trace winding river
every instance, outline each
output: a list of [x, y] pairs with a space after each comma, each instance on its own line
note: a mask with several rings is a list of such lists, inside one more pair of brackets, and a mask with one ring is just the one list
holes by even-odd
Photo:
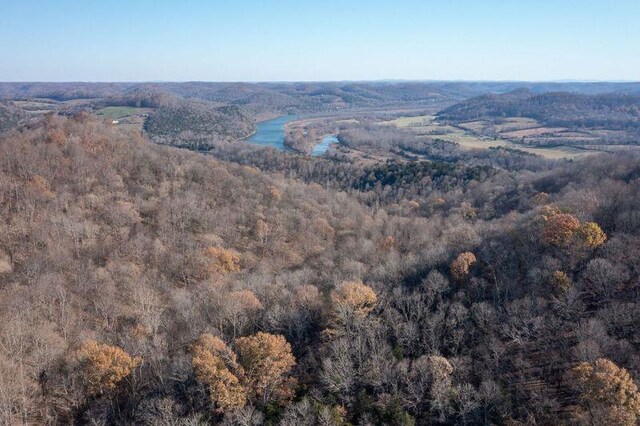
[[[289, 115], [265, 121], [259, 122], [255, 133], [250, 137], [246, 141], [252, 144], [271, 147], [285, 151], [292, 151], [284, 145], [285, 124], [294, 120], [298, 117]], [[313, 150], [311, 156], [320, 156], [325, 154], [331, 143], [337, 143], [338, 141], [334, 135], [326, 135], [322, 140]]]

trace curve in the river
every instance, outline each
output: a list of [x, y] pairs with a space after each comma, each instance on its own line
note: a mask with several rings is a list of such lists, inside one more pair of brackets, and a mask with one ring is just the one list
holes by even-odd
[[[271, 147], [285, 151], [291, 151], [284, 143], [285, 125], [289, 122], [293, 121], [298, 117], [289, 115], [257, 123], [256, 132], [250, 137], [246, 141], [252, 144]], [[337, 138], [333, 135], [326, 135], [322, 140], [314, 149], [310, 155], [320, 156], [325, 154], [331, 143], [338, 143]]]
[[280, 150], [289, 150], [284, 144], [284, 127], [286, 123], [295, 119], [295, 116], [283, 116], [277, 118], [257, 123], [256, 131], [252, 136], [247, 139], [247, 142], [257, 145], [273, 147]]

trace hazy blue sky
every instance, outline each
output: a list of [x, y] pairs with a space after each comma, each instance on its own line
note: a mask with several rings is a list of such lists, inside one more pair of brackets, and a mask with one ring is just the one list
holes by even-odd
[[186, 0], [174, 1], [152, 0], [104, 1], [82, 0], [0, 0], [0, 81], [104, 81], [195, 80], [218, 81], [425, 79], [538, 80], [640, 80], [640, 0], [424, 0], [366, 1], [244, 0], [224, 1]]

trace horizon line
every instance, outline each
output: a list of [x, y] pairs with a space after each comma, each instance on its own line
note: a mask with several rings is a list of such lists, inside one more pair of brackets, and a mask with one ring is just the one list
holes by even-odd
[[0, 80], [0, 84], [22, 84], [37, 83], [60, 84], [80, 83], [91, 84], [147, 84], [170, 83], [197, 83], [256, 84], [279, 83], [284, 84], [307, 83], [538, 83], [551, 83], [560, 84], [564, 83], [579, 84], [609, 83], [614, 84], [639, 84], [640, 80], [613, 79], [609, 80], [605, 79], [559, 79], [535, 80], [525, 79], [521, 80], [517, 79], [418, 79], [387, 78], [389, 79], [352, 79], [330, 80]]

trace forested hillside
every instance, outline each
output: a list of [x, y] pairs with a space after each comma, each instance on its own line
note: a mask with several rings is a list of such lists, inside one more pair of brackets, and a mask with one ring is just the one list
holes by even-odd
[[249, 147], [218, 145], [209, 156], [150, 143], [144, 136], [81, 113], [66, 117], [50, 115], [4, 135], [0, 142], [0, 423], [23, 423], [292, 425], [309, 424], [635, 424], [640, 414], [640, 394], [634, 380], [640, 376], [640, 266], [640, 158], [636, 154], [593, 156], [577, 161], [547, 161], [501, 149], [473, 154], [436, 148], [441, 160], [365, 165], [336, 158], [316, 159]]
[[215, 107], [204, 103], [191, 103], [181, 102], [174, 106], [162, 106], [149, 116], [145, 123], [144, 128], [155, 143], [184, 147], [197, 150], [205, 150], [211, 148], [216, 142], [225, 141], [233, 141], [250, 135], [255, 128], [254, 121], [236, 105]]
[[[438, 120], [456, 124], [472, 120], [486, 120], [481, 129], [472, 129], [483, 137], [504, 137], [497, 129], [507, 117], [528, 117], [539, 121], [535, 127], [502, 126], [503, 130], [516, 130], [505, 137], [530, 145], [541, 146], [568, 145], [586, 147], [595, 143], [635, 145], [640, 131], [638, 127], [640, 83], [567, 83], [437, 82], [382, 81], [375, 82], [238, 83], [187, 82], [177, 83], [0, 83], [0, 99], [16, 101], [12, 107], [17, 114], [30, 117], [53, 112], [71, 115], [80, 112], [99, 112], [106, 107], [144, 108], [141, 116], [127, 121], [141, 130], [145, 129], [154, 142], [199, 150], [208, 149], [223, 141], [234, 141], [252, 133], [258, 121], [286, 115], [313, 116], [336, 116], [358, 112], [385, 111], [420, 111], [430, 116], [439, 110]], [[315, 144], [312, 139], [289, 134], [288, 144], [308, 153]], [[0, 126], [8, 127], [18, 121], [2, 119], [5, 113], [0, 113]]]
[[539, 94], [535, 94], [527, 90], [519, 90], [499, 95], [484, 95], [461, 102], [442, 111], [438, 115], [440, 119], [456, 121], [469, 121], [482, 118], [521, 117], [528, 117], [533, 118], [549, 126], [564, 126], [574, 128], [600, 128], [610, 130], [638, 129], [640, 125], [640, 95], [613, 94], [585, 95], [563, 92], [555, 92]]
[[24, 116], [23, 112], [18, 108], [11, 102], [0, 102], [0, 133], [9, 129], [16, 126], [19, 122]]

